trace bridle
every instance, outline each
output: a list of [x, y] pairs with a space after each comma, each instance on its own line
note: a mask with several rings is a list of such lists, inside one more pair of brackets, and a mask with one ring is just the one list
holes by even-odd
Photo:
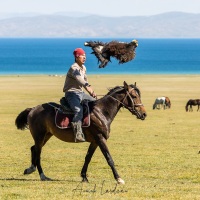
[[[143, 106], [143, 105], [142, 103], [138, 104], [134, 103], [134, 101], [130, 94], [131, 91], [136, 89], [134, 88], [133, 88], [129, 91], [122, 87], [121, 86], [120, 90], [116, 91], [115, 92], [121, 91], [123, 88], [126, 92], [125, 96], [122, 101], [120, 101], [114, 97], [110, 95], [106, 94], [111, 97], [120, 103], [123, 107], [127, 109], [133, 114], [137, 116], [140, 114], [138, 112], [135, 108], [139, 106]], [[128, 96], [131, 102], [131, 106], [129, 106], [124, 103], [127, 98]]]
[[[122, 102], [123, 107], [124, 107], [129, 110], [132, 114], [137, 114], [138, 112], [135, 108], [139, 106], [143, 106], [143, 104], [142, 103], [138, 104], [134, 103], [134, 101], [130, 94], [131, 91], [135, 89], [133, 87], [128, 93], [128, 90], [126, 90], [126, 94]], [[128, 96], [131, 102], [131, 106], [128, 106], [124, 104], [124, 102], [127, 98]]]

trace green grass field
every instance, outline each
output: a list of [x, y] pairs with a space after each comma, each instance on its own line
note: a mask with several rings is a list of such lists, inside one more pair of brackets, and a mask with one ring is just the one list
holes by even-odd
[[[98, 95], [103, 95], [107, 93], [107, 88], [122, 85], [124, 80], [130, 84], [136, 82], [140, 89], [142, 94], [142, 100], [147, 112], [147, 118], [143, 121], [139, 120], [128, 111], [123, 109], [119, 112], [112, 124], [110, 137], [108, 141], [108, 146], [116, 166], [121, 178], [125, 180], [125, 185], [117, 185], [113, 177], [111, 170], [99, 149], [95, 153], [89, 166], [88, 171], [89, 184], [81, 184], [81, 180], [80, 173], [89, 144], [88, 143], [78, 144], [65, 143], [54, 137], [45, 145], [41, 157], [41, 161], [45, 174], [55, 181], [45, 182], [40, 181], [39, 176], [37, 172], [27, 176], [23, 176], [24, 169], [30, 166], [30, 148], [33, 144], [33, 140], [28, 130], [22, 131], [17, 130], [14, 123], [18, 113], [28, 107], [32, 107], [45, 102], [58, 102], [63, 95], [62, 90], [64, 80], [64, 76], [22, 76], [0, 76], [0, 199], [4, 200], [21, 199], [19, 200], [35, 199], [39, 200], [49, 199], [53, 200], [72, 199], [78, 199], [119, 200], [123, 199], [144, 200], [156, 199], [161, 200], [194, 200], [200, 199], [200, 125], [199, 127], [200, 114], [195, 106], [193, 112], [185, 112], [185, 103], [191, 98], [200, 98], [200, 78], [196, 75], [101, 75], [90, 75], [89, 80]], [[152, 106], [157, 96], [167, 96], [171, 99], [172, 105], [172, 109], [162, 110], [152, 110]]]

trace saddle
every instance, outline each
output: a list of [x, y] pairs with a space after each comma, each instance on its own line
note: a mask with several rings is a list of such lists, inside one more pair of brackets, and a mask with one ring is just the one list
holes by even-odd
[[[72, 127], [71, 124], [74, 114], [74, 113], [70, 108], [64, 96], [60, 99], [61, 109], [56, 109], [55, 122], [56, 126], [61, 129], [70, 128]], [[88, 102], [87, 100], [86, 100], [82, 102], [83, 110], [83, 116], [82, 123], [82, 127], [86, 127], [90, 126], [90, 118]]]

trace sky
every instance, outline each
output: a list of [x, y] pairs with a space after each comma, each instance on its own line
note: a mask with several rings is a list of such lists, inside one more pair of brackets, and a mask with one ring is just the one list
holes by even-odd
[[190, 13], [200, 13], [200, 0], [0, 0], [0, 14], [11, 13], [16, 13], [21, 14], [25, 13], [34, 12], [45, 14], [52, 14], [58, 12], [81, 12], [94, 14], [106, 16], [144, 16], [154, 15], [162, 13], [174, 11], [178, 11]]

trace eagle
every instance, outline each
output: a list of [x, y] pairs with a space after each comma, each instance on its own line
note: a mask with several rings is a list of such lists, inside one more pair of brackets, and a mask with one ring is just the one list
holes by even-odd
[[97, 58], [98, 59], [98, 63], [100, 62], [99, 68], [103, 68], [109, 63], [107, 62], [111, 62], [110, 58], [113, 57], [119, 60], [119, 64], [122, 64], [130, 61], [134, 59], [135, 57], [135, 50], [138, 45], [138, 41], [137, 40], [133, 40], [129, 43], [116, 41], [113, 41], [105, 43], [98, 41], [89, 41], [84, 43], [84, 46], [88, 46], [92, 48], [93, 52], [90, 54], [94, 54]]

